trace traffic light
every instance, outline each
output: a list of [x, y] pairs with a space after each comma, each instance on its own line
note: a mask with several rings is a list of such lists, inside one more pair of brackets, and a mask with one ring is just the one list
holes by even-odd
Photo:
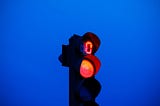
[[100, 60], [94, 55], [98, 49], [100, 45], [100, 41], [98, 37], [94, 33], [90, 32], [88, 32], [83, 35], [83, 36], [76, 35], [74, 34], [69, 40], [69, 45], [62, 45], [62, 53], [59, 57], [59, 59], [63, 66], [69, 67], [69, 106], [99, 106], [95, 101], [95, 100], [99, 93], [101, 89], [101, 86], [99, 82], [95, 79], [95, 75], [96, 75], [100, 68], [101, 64]]

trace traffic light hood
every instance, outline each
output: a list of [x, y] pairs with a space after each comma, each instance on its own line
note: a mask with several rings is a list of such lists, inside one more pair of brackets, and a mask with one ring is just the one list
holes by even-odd
[[93, 43], [93, 54], [97, 51], [99, 47], [101, 42], [100, 41], [100, 40], [97, 35], [91, 32], [89, 32], [85, 33], [82, 37], [82, 40], [83, 42], [90, 41]]
[[[101, 85], [98, 80], [97, 80], [93, 77], [91, 78], [85, 79], [80, 82], [76, 91], [77, 91], [77, 95], [81, 97], [80, 98], [83, 100], [81, 101], [90, 101], [94, 99], [92, 98], [96, 98], [98, 95], [101, 89]], [[89, 99], [91, 100], [88, 100]]]

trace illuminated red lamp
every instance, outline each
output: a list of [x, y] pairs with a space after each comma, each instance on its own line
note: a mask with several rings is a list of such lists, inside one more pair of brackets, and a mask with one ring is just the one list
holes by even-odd
[[93, 46], [92, 42], [91, 41], [88, 41], [84, 42], [84, 52], [87, 54], [92, 54]]
[[89, 78], [93, 76], [97, 73], [99, 69], [101, 64], [99, 60], [96, 56], [90, 55], [86, 55], [82, 61], [80, 67], [80, 75], [84, 78]]
[[92, 77], [94, 74], [94, 68], [93, 64], [89, 61], [85, 59], [83, 60], [82, 61], [80, 68], [80, 73], [82, 77], [87, 78]]

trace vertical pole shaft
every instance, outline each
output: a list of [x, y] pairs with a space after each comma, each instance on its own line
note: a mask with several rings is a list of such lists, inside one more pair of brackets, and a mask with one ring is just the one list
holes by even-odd
[[69, 106], [80, 106], [77, 104], [79, 104], [76, 98], [75, 92], [76, 86], [76, 82], [77, 80], [75, 71], [70, 67], [69, 70]]
[[69, 47], [68, 51], [69, 49], [68, 54], [69, 52], [68, 58], [70, 59], [68, 59], [70, 64], [69, 67], [69, 106], [80, 106], [79, 103], [78, 98], [76, 96], [77, 85], [80, 80], [78, 75], [77, 74], [77, 70], [75, 68], [77, 64], [74, 64], [78, 61], [76, 60], [79, 60], [79, 54], [78, 56], [76, 51], [78, 47], [79, 49], [80, 44], [79, 43], [79, 39], [82, 37], [75, 35], [73, 36], [69, 39]]

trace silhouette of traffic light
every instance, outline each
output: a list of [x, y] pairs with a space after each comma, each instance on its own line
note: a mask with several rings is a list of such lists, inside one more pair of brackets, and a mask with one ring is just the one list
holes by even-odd
[[69, 94], [70, 98], [69, 102], [70, 106], [98, 106], [98, 105], [95, 101], [95, 99], [98, 95], [101, 89], [101, 86], [99, 82], [95, 79], [95, 75], [96, 75], [100, 68], [101, 64], [100, 60], [94, 55], [98, 49], [100, 45], [100, 41], [98, 37], [94, 33], [88, 32], [83, 35], [84, 36], [73, 35], [69, 40], [69, 45], [62, 45], [62, 55], [60, 55], [59, 59], [63, 66], [69, 67]]

